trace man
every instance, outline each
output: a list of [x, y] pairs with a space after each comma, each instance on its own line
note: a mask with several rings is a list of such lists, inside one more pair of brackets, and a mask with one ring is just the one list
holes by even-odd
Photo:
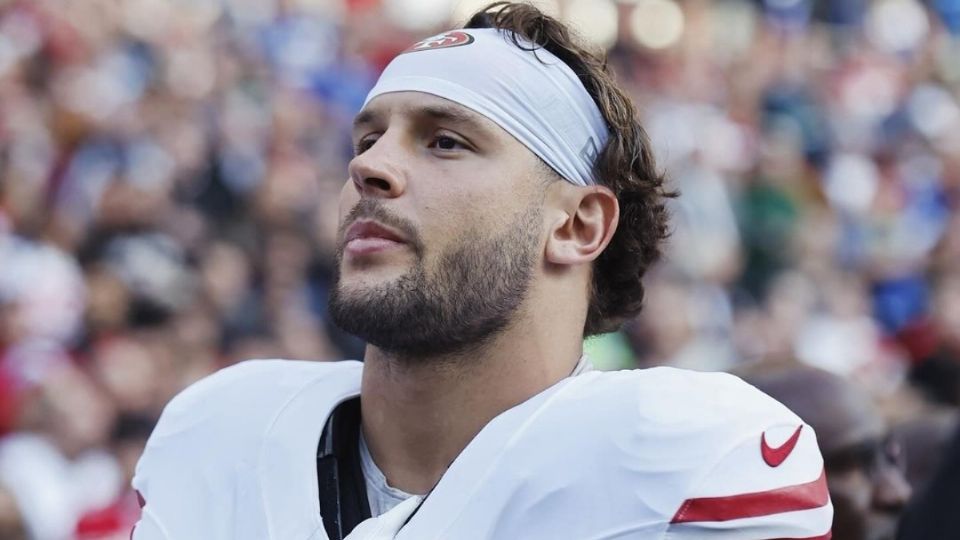
[[816, 429], [828, 474], [830, 495], [836, 510], [833, 531], [839, 540], [892, 540], [895, 536], [898, 519], [910, 497], [911, 490], [904, 473], [904, 457], [899, 446], [891, 436], [884, 421], [876, 412], [876, 407], [862, 389], [839, 376], [817, 369], [800, 365], [780, 365], [766, 368], [753, 375], [744, 374], [746, 380], [790, 408]]
[[813, 430], [787, 409], [733, 377], [666, 369], [613, 373], [591, 372], [581, 353], [583, 335], [607, 331], [640, 311], [643, 271], [658, 258], [667, 229], [664, 190], [634, 108], [599, 58], [577, 46], [564, 26], [529, 6], [497, 3], [474, 16], [466, 27], [421, 41], [389, 64], [355, 121], [356, 152], [341, 197], [339, 279], [329, 307], [337, 324], [369, 342], [363, 363], [245, 362], [198, 383], [168, 405], [139, 465], [134, 484], [146, 501], [134, 538], [430, 539], [828, 538], [832, 511]]

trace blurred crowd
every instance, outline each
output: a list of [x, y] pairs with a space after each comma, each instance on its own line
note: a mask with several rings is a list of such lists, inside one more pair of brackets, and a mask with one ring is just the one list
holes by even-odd
[[[0, 540], [126, 539], [139, 513], [137, 497], [128, 487], [134, 464], [164, 404], [183, 387], [222, 367], [249, 358], [341, 359], [362, 357], [363, 343], [335, 329], [326, 314], [337, 222], [337, 198], [351, 153], [349, 124], [380, 69], [409, 43], [449, 24], [415, 30], [396, 22], [379, 0], [0, 0]], [[666, 260], [648, 276], [646, 311], [621, 332], [588, 341], [587, 350], [602, 368], [662, 365], [737, 372], [793, 407], [820, 431], [839, 520], [846, 507], [852, 524], [837, 539], [882, 538], [864, 530], [892, 530], [912, 494], [925, 490], [953, 433], [960, 392], [960, 183], [960, 0], [631, 0], [614, 4], [622, 22], [642, 8], [650, 19], [680, 13], [675, 39], [640, 39], [624, 21], [607, 45], [611, 63], [641, 110], [661, 165], [682, 195], [672, 206], [674, 229]]]

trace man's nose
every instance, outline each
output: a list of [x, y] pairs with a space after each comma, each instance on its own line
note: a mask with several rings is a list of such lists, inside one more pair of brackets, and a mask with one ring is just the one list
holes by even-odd
[[890, 511], [897, 511], [903, 508], [909, 500], [912, 494], [912, 489], [903, 472], [900, 468], [892, 466], [886, 466], [875, 472], [873, 480], [873, 506], [878, 509]]
[[396, 198], [404, 193], [406, 186], [405, 175], [401, 167], [403, 159], [401, 155], [402, 149], [397, 141], [386, 132], [370, 147], [365, 151], [352, 159], [348, 167], [348, 173], [356, 190], [361, 196], [383, 198]]

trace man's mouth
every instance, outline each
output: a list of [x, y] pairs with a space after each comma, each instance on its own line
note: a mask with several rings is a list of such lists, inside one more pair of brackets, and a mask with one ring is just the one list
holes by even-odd
[[407, 239], [400, 233], [375, 221], [361, 219], [352, 224], [347, 230], [344, 237], [344, 252], [354, 256], [366, 255], [402, 246], [408, 243]]

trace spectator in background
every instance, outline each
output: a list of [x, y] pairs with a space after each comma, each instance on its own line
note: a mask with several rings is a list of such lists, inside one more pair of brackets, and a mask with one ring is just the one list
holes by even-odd
[[149, 418], [129, 415], [119, 417], [111, 435], [110, 448], [122, 471], [121, 481], [118, 485], [118, 495], [110, 504], [90, 511], [81, 516], [76, 527], [76, 540], [127, 540], [133, 527], [140, 516], [141, 502], [138, 495], [130, 486], [137, 461], [142, 453], [155, 422]]
[[113, 416], [112, 404], [81, 370], [65, 363], [45, 374], [42, 384], [33, 389], [25, 407], [24, 430], [0, 439], [0, 484], [8, 488], [22, 514], [25, 527], [32, 539], [70, 539], [78, 517], [87, 511], [105, 505], [115, 497], [121, 481], [121, 472], [114, 457], [105, 451]]
[[893, 427], [892, 434], [895, 440], [899, 441], [906, 457], [906, 477], [916, 495], [926, 491], [931, 483], [936, 477], [958, 425], [956, 409], [939, 408], [925, 411]]
[[889, 431], [875, 405], [864, 391], [844, 378], [819, 369], [798, 365], [777, 365], [767, 364], [746, 369], [741, 373], [747, 381], [787, 406], [815, 429], [823, 453], [829, 488], [835, 511], [833, 533], [836, 538], [850, 540], [892, 540], [896, 531], [897, 521], [911, 494], [911, 489], [904, 475], [904, 456], [898, 442], [890, 437]]

